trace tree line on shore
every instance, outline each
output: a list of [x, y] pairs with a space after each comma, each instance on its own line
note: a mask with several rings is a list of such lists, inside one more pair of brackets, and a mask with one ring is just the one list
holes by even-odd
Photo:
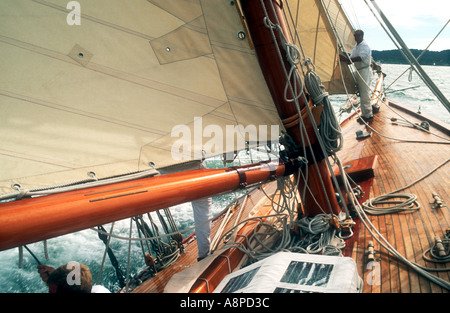
[[[418, 60], [421, 65], [431, 65], [446, 66], [450, 66], [450, 50], [436, 51], [431, 51], [427, 50]], [[386, 50], [382, 51], [374, 50], [372, 52], [372, 56], [375, 61], [379, 63], [390, 64], [409, 64], [405, 58], [400, 50], [396, 49], [397, 50]], [[417, 58], [421, 55], [424, 50], [414, 49], [410, 49], [411, 53]]]

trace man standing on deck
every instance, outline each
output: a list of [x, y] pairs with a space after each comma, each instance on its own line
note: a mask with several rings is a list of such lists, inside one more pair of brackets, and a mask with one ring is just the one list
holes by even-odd
[[369, 122], [373, 120], [373, 113], [370, 101], [370, 85], [372, 73], [370, 65], [371, 65], [371, 50], [364, 38], [364, 32], [361, 30], [356, 30], [354, 34], [355, 40], [357, 43], [349, 57], [345, 55], [340, 55], [340, 60], [349, 64], [353, 63], [357, 69], [356, 78], [360, 94], [361, 111], [361, 115], [359, 122], [362, 124], [361, 120], [365, 122]]

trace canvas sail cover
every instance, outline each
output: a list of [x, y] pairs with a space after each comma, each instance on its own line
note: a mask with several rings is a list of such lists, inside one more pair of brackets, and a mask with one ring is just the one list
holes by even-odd
[[[242, 38], [243, 25], [233, 1], [211, 0], [81, 0], [77, 1], [57, 0], [1, 0], [0, 5], [0, 70], [1, 74], [0, 95], [0, 194], [11, 193], [13, 184], [20, 184], [20, 189], [35, 189], [84, 180], [90, 171], [100, 178], [147, 170], [153, 166], [161, 168], [199, 158], [198, 153], [212, 137], [223, 142], [222, 148], [227, 147], [224, 138], [216, 136], [218, 126], [225, 136], [227, 126], [253, 126], [267, 131], [266, 137], [271, 138], [271, 125], [279, 125], [279, 118], [259, 67], [255, 54], [246, 38]], [[315, 1], [291, 1], [293, 6], [305, 5], [316, 8], [316, 14], [311, 23], [311, 29], [299, 28], [300, 35], [316, 44], [306, 52], [314, 59], [319, 74], [332, 77], [338, 75], [337, 70], [323, 71], [331, 61], [322, 64], [320, 51], [327, 49], [336, 52], [331, 39], [325, 48], [318, 47], [328, 28], [324, 15], [318, 13]], [[172, 156], [174, 144], [183, 155]], [[317, 32], [310, 39], [305, 36], [314, 28]], [[206, 156], [221, 152], [210, 149]], [[306, 14], [298, 8], [299, 18]], [[239, 133], [245, 138], [245, 130]]]

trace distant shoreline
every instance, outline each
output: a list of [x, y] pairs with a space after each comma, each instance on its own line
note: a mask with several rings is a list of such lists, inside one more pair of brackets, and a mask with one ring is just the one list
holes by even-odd
[[[418, 62], [422, 65], [450, 66], [450, 48], [449, 50], [437, 51], [431, 51], [427, 50], [421, 57]], [[375, 61], [380, 63], [389, 64], [409, 64], [405, 59], [403, 55], [400, 50], [394, 49], [396, 50], [385, 50], [381, 51], [375, 50], [372, 51], [372, 56]], [[424, 50], [414, 49], [410, 49], [411, 52], [417, 59]]]

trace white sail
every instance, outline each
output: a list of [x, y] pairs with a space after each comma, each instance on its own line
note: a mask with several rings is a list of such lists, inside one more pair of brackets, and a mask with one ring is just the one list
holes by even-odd
[[[243, 140], [228, 144], [225, 138], [227, 126], [243, 126], [234, 130], [242, 137], [250, 141], [246, 126], [268, 132], [258, 139], [271, 138], [271, 125], [279, 125], [279, 119], [235, 2], [215, 0], [94, 0], [67, 1], [63, 0], [2, 0], [0, 4], [0, 49], [1, 55], [0, 114], [0, 194], [11, 193], [16, 183], [23, 190], [43, 188], [85, 180], [91, 172], [98, 179], [146, 170], [153, 167], [160, 168], [232, 150], [242, 149]], [[337, 61], [338, 37], [352, 41], [352, 29], [335, 0], [289, 0], [289, 4], [305, 55], [311, 59], [329, 92], [343, 92], [341, 74]], [[347, 69], [343, 68], [345, 79], [351, 78]], [[322, 2], [329, 12], [323, 11]], [[179, 154], [174, 157], [173, 147]], [[205, 145], [209, 147], [202, 156]], [[350, 79], [349, 90], [353, 87]]]
[[[256, 57], [247, 40], [238, 36], [244, 29], [234, 2], [215, 0], [180, 0], [176, 1], [154, 0], [83, 0], [77, 1], [55, 0], [1, 0], [0, 5], [0, 70], [1, 74], [0, 95], [0, 165], [0, 193], [11, 193], [13, 184], [20, 184], [22, 189], [36, 189], [86, 179], [88, 171], [100, 178], [147, 170], [154, 164], [158, 169], [194, 158], [194, 151], [201, 151], [211, 137], [203, 136], [202, 140], [194, 140], [194, 121], [200, 117], [203, 126], [218, 125], [224, 132], [227, 125], [266, 125], [279, 125], [277, 114], [259, 67]], [[178, 124], [191, 129], [191, 138], [184, 138], [191, 149], [185, 149], [190, 154], [181, 160], [174, 160], [171, 151], [175, 142], [184, 139], [171, 134]]]

